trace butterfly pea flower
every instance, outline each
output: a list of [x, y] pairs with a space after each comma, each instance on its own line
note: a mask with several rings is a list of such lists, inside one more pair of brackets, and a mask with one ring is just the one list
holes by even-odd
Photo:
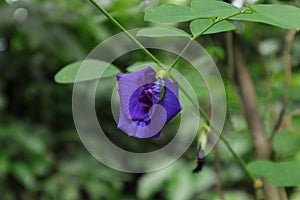
[[117, 127], [129, 135], [127, 136], [133, 136], [139, 138], [155, 138], [159, 136], [164, 126], [182, 110], [178, 97], [178, 83], [169, 81], [171, 80], [164, 78], [156, 77], [156, 72], [150, 67], [149, 67], [139, 71], [127, 74], [117, 74], [118, 86], [118, 91], [120, 98], [120, 113], [118, 125]]

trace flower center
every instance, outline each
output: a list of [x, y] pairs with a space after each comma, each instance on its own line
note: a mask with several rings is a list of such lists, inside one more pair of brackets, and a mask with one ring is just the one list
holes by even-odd
[[155, 104], [157, 104], [162, 97], [161, 96], [164, 87], [164, 83], [163, 79], [157, 79], [155, 82], [146, 84], [140, 87], [135, 91], [131, 97], [129, 107], [129, 112], [134, 122], [141, 126], [145, 126], [149, 124], [151, 121], [149, 114], [149, 111], [151, 107]]

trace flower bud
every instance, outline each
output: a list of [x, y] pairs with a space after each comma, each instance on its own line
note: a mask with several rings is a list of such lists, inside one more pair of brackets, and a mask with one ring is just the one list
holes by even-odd
[[166, 70], [159, 70], [157, 73], [157, 77], [160, 78], [168, 78], [169, 76], [169, 72]]

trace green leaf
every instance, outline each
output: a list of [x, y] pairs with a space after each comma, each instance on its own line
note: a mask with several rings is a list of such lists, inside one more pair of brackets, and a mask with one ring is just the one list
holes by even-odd
[[148, 21], [162, 23], [167, 23], [182, 22], [189, 21], [196, 18], [195, 14], [192, 13], [190, 8], [185, 6], [181, 6], [172, 4], [165, 4], [160, 6], [149, 9], [145, 12], [145, 21]]
[[158, 65], [156, 63], [152, 62], [138, 62], [126, 68], [127, 71], [130, 72], [135, 72], [146, 68], [150, 66], [150, 67], [154, 68]]
[[[296, 115], [292, 117], [292, 126], [294, 131], [298, 134], [300, 134], [300, 115]], [[299, 93], [299, 90], [296, 92]]]
[[287, 187], [296, 186], [300, 185], [300, 162], [298, 161], [283, 162], [275, 163], [270, 161], [264, 160], [260, 160], [249, 163], [247, 167], [251, 173], [252, 173], [257, 176], [263, 176], [267, 178], [270, 182], [272, 184], [278, 186], [285, 186]]
[[44, 155], [32, 155], [31, 158], [30, 162], [27, 163], [27, 164], [35, 175], [43, 175], [47, 173], [51, 167], [53, 162], [51, 156], [46, 154]]
[[[211, 19], [199, 19], [191, 22], [190, 26], [191, 32], [194, 34], [192, 35], [197, 35], [203, 32], [206, 28], [210, 26], [213, 22]], [[202, 34], [212, 34], [216, 33], [223, 32], [235, 29], [235, 25], [231, 23], [228, 21], [221, 21], [213, 26]]]
[[60, 195], [61, 195], [61, 199], [70, 200], [79, 199], [79, 194], [80, 196], [79, 191], [80, 193], [79, 184], [76, 182], [69, 182], [69, 183], [65, 185], [63, 190], [61, 190]]
[[45, 149], [46, 149], [44, 141], [40, 138], [32, 136], [30, 140], [28, 140], [27, 135], [24, 134], [24, 133], [20, 133], [19, 132], [20, 136], [18, 136], [19, 141], [18, 142], [24, 146], [30, 152], [34, 153], [41, 154], [45, 153]]
[[36, 181], [33, 173], [29, 167], [26, 164], [18, 162], [16, 162], [11, 165], [11, 171], [15, 178], [25, 187], [33, 190], [36, 185]]
[[184, 31], [180, 29], [172, 27], [151, 27], [147, 28], [144, 28], [139, 31], [138, 30], [137, 36], [152, 37], [173, 37], [190, 37], [190, 35]]
[[89, 194], [92, 198], [93, 199], [100, 199], [106, 197], [106, 199], [112, 199], [112, 196], [116, 195], [114, 192], [113, 188], [108, 184], [101, 182], [97, 179], [90, 179], [92, 180], [87, 180], [84, 184], [84, 186], [85, 190], [89, 192]]
[[[87, 60], [75, 62], [68, 65], [61, 69], [55, 76], [55, 81], [58, 83], [72, 83], [82, 81], [95, 80], [93, 79], [105, 78], [113, 76], [121, 72], [120, 71], [119, 69], [113, 65], [104, 61], [93, 59], [87, 59]], [[80, 74], [78, 74], [80, 67], [82, 67], [80, 71]], [[103, 68], [105, 70], [102, 75]]]
[[236, 14], [240, 12], [240, 9], [231, 5], [231, 4], [216, 0], [193, 0], [191, 4], [191, 12], [198, 16], [198, 18], [206, 18], [221, 17], [221, 18], [230, 16]]
[[166, 4], [156, 7], [150, 9], [145, 12], [145, 20], [148, 21], [162, 23], [169, 23], [184, 22], [189, 21], [200, 18], [227, 17], [240, 12], [240, 9], [235, 7], [230, 4], [224, 2], [213, 0], [195, 0], [191, 2], [191, 7], [182, 6], [171, 4]]
[[300, 141], [300, 135], [288, 130], [283, 130], [276, 133], [273, 140], [273, 146], [276, 153], [280, 155], [284, 155], [292, 153], [300, 149], [300, 145], [299, 147]]
[[299, 30], [300, 28], [300, 9], [296, 7], [288, 5], [284, 5], [264, 4], [256, 4], [258, 5], [253, 5], [252, 8], [257, 12], [255, 12], [251, 14], [243, 14], [230, 18], [236, 20], [240, 20], [264, 23], [280, 27], [280, 28], [291, 29], [295, 29]]

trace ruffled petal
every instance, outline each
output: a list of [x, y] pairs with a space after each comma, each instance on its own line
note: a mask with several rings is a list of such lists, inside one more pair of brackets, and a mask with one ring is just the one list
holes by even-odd
[[176, 82], [172, 82], [167, 79], [165, 79], [165, 93], [162, 99], [160, 100], [159, 104], [163, 106], [165, 109], [167, 114], [167, 118], [166, 123], [169, 121], [180, 112], [182, 108], [179, 102], [178, 97], [178, 85]]
[[163, 128], [166, 123], [167, 115], [165, 110], [161, 105], [155, 104], [157, 105], [154, 105], [150, 115], [151, 120], [150, 123], [145, 126], [141, 124], [139, 124], [128, 118], [123, 114], [125, 113], [120, 113], [120, 114], [119, 122], [117, 127], [129, 135], [127, 136], [134, 136], [140, 138], [146, 139], [151, 138], [158, 137]]
[[149, 111], [152, 105], [152, 102], [148, 100], [149, 101], [141, 101], [139, 97], [143, 94], [143, 87], [141, 87], [133, 93], [129, 102], [129, 110], [130, 118], [137, 124], [141, 126], [144, 126], [150, 123]]
[[178, 98], [178, 83], [176, 82], [171, 82], [169, 79], [165, 78], [163, 79], [165, 84], [166, 88], [170, 89], [174, 95]]
[[144, 69], [136, 72], [134, 72], [127, 74], [118, 74], [117, 76], [117, 80], [123, 82], [129, 82], [133, 84], [141, 86], [141, 85], [145, 85], [146, 83], [150, 83], [155, 81], [156, 72], [150, 67], [148, 67]]
[[[155, 77], [156, 73], [151, 67], [149, 67], [140, 71], [128, 74], [117, 75], [118, 84], [119, 84], [118, 90], [120, 97], [120, 115], [118, 124], [118, 128], [124, 131], [130, 136], [134, 136], [140, 138], [149, 138], [158, 137], [166, 123], [174, 117], [181, 109], [181, 107], [178, 98], [178, 84], [167, 79], [158, 79]], [[164, 96], [160, 100], [163, 85], [165, 85]]]
[[142, 86], [146, 84], [152, 83], [156, 80], [155, 75], [156, 74], [154, 70], [150, 67], [140, 70], [140, 71], [128, 74], [117, 75], [118, 83], [118, 90], [120, 98], [120, 112], [124, 112], [127, 117], [130, 118], [129, 108], [129, 104], [132, 96], [135, 92], [137, 90]]

